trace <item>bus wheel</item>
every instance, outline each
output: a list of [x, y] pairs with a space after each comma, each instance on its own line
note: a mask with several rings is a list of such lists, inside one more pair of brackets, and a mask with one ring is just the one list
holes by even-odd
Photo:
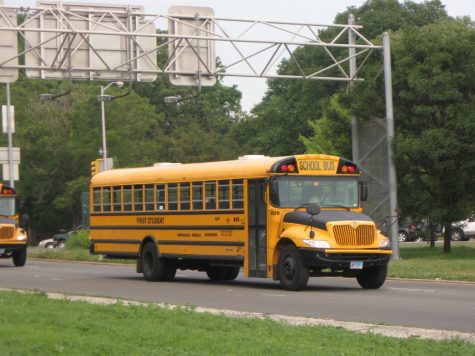
[[166, 272], [166, 263], [164, 259], [158, 257], [157, 250], [153, 242], [146, 243], [141, 252], [141, 259], [142, 269], [144, 277], [147, 281], [161, 281], [165, 280]]
[[172, 261], [168, 260], [167, 262], [166, 260], [166, 270], [164, 280], [166, 281], [170, 281], [174, 280], [176, 273], [177, 269], [175, 263]]
[[21, 267], [25, 265], [27, 258], [27, 252], [26, 248], [13, 252], [13, 262], [16, 267]]
[[279, 257], [278, 265], [279, 269], [279, 279], [281, 284], [284, 289], [294, 291], [299, 290], [305, 288], [308, 282], [309, 276], [309, 272], [307, 268], [303, 265], [301, 257], [299, 252], [294, 245], [287, 245], [282, 251]]
[[225, 267], [227, 266], [220, 267], [214, 266], [210, 266], [206, 271], [207, 274], [210, 280], [218, 281], [233, 280], [238, 276], [240, 269], [238, 266], [233, 266]]
[[387, 275], [387, 264], [382, 266], [375, 267], [363, 270], [356, 276], [357, 280], [361, 287], [368, 289], [377, 289], [381, 287], [384, 283]]

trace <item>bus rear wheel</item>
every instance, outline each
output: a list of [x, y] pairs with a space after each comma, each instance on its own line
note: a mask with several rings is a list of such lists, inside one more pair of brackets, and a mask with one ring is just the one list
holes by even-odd
[[300, 290], [306, 287], [309, 279], [309, 271], [303, 264], [300, 254], [296, 247], [292, 245], [287, 245], [282, 251], [279, 257], [278, 265], [279, 271], [279, 279], [281, 284], [284, 289], [293, 291]]
[[210, 280], [219, 281], [233, 280], [236, 279], [239, 273], [240, 269], [238, 266], [211, 266], [207, 268], [206, 273]]
[[381, 287], [384, 283], [386, 279], [387, 273], [387, 265], [383, 265], [385, 266], [381, 266], [373, 267], [362, 271], [356, 276], [357, 280], [361, 287], [368, 289], [377, 289]]
[[144, 277], [147, 281], [162, 281], [166, 279], [166, 263], [164, 259], [158, 257], [157, 249], [154, 242], [148, 242], [142, 249], [140, 259], [141, 257], [142, 270]]
[[13, 262], [16, 267], [22, 267], [25, 265], [27, 258], [27, 252], [26, 248], [23, 248], [23, 249], [13, 252], [12, 259], [13, 257]]

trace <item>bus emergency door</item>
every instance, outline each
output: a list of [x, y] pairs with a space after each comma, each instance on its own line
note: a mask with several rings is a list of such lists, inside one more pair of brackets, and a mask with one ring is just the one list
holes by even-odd
[[265, 179], [259, 179], [257, 180], [248, 180], [248, 228], [249, 234], [248, 238], [249, 274], [250, 277], [266, 277], [267, 259], [267, 248], [266, 213], [267, 209], [265, 199]]

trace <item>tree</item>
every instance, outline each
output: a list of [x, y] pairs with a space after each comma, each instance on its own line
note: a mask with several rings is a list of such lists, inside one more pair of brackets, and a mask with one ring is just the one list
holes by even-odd
[[339, 101], [341, 96], [335, 94], [330, 100], [328, 105], [324, 110], [323, 116], [318, 120], [312, 121], [308, 124], [314, 129], [314, 135], [309, 137], [300, 136], [300, 138], [304, 144], [307, 152], [329, 154], [346, 157], [351, 157], [351, 117], [349, 109], [342, 106]]
[[409, 164], [399, 164], [402, 189], [406, 190], [410, 187], [417, 194], [411, 199], [403, 198], [402, 203], [408, 209], [425, 215], [445, 225], [444, 252], [450, 252], [450, 231], [451, 223], [466, 218], [475, 206], [475, 178], [472, 173], [475, 166], [475, 147], [473, 143], [475, 132], [475, 68], [472, 63], [475, 55], [475, 27], [467, 21], [448, 20], [440, 23], [418, 28], [407, 29], [394, 39], [393, 53], [395, 72], [394, 86], [399, 94], [396, 101], [399, 134], [396, 138], [395, 145], [397, 161]]
[[[254, 153], [277, 154], [290, 154], [305, 151], [311, 147], [305, 145], [305, 139], [299, 140], [299, 137], [305, 137], [311, 140], [317, 126], [323, 135], [336, 134], [345, 135], [337, 138], [338, 141], [348, 141], [348, 147], [338, 146], [344, 150], [340, 154], [346, 155], [351, 144], [351, 140], [346, 135], [349, 131], [341, 128], [341, 121], [335, 121], [336, 128], [331, 127], [334, 120], [327, 120], [324, 125], [328, 132], [323, 131], [323, 127], [318, 123], [320, 119], [329, 115], [328, 105], [332, 105], [330, 98], [337, 94], [343, 97], [336, 101], [343, 102], [347, 86], [336, 82], [272, 79], [268, 83], [268, 91], [262, 102], [257, 105], [252, 111], [253, 115], [240, 124], [253, 131], [253, 135], [249, 140], [253, 143], [248, 146], [253, 149]], [[421, 4], [411, 1], [400, 2], [396, 0], [369, 0], [360, 7], [351, 7], [336, 16], [335, 23], [343, 24], [347, 23], [349, 14], [355, 14], [356, 23], [364, 26], [363, 35], [369, 39], [380, 38], [383, 32], [391, 30], [396, 31], [402, 28], [413, 26], [420, 26], [440, 21], [448, 17], [440, 0], [425, 1]], [[298, 59], [304, 70], [311, 72], [333, 64], [331, 60], [321, 49], [310, 47], [301, 47], [294, 51], [293, 56]], [[298, 69], [292, 60], [285, 59], [280, 64], [278, 73], [298, 73]], [[339, 30], [330, 28], [320, 32], [318, 36], [324, 40], [333, 39]], [[347, 56], [347, 50], [331, 50], [335, 57]], [[369, 63], [380, 60], [373, 56]]]
[[[466, 20], [455, 20], [451, 19], [421, 27], [408, 27], [392, 35], [393, 81], [396, 133], [394, 144], [399, 187], [400, 205], [407, 215], [415, 217], [429, 217], [430, 220], [439, 222], [445, 226], [444, 251], [450, 253], [450, 235], [451, 223], [465, 218], [474, 209], [475, 193], [475, 178], [472, 173], [475, 166], [475, 146], [472, 141], [475, 134], [475, 68], [472, 63], [475, 53], [475, 29], [473, 23]], [[359, 86], [353, 108], [358, 116], [365, 117], [373, 113], [368, 113], [368, 103], [375, 97], [377, 88], [382, 94], [382, 82], [377, 83], [367, 83]], [[382, 106], [374, 102], [370, 110], [384, 112]]]

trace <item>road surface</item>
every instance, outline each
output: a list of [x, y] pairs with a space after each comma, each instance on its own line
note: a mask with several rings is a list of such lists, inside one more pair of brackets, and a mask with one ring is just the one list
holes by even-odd
[[132, 300], [196, 306], [271, 314], [277, 314], [391, 325], [459, 331], [475, 333], [475, 284], [421, 281], [388, 280], [380, 290], [363, 290], [354, 279], [332, 278], [310, 278], [308, 289], [304, 291], [290, 292], [281, 289], [279, 283], [268, 279], [246, 278], [240, 275], [234, 282], [211, 282], [204, 273], [189, 271], [177, 271], [176, 281], [151, 283], [144, 280], [141, 274], [136, 274], [134, 266], [29, 260], [24, 268], [15, 268], [10, 260], [0, 260], [0, 288], [24, 289], [104, 297], [111, 297]]

